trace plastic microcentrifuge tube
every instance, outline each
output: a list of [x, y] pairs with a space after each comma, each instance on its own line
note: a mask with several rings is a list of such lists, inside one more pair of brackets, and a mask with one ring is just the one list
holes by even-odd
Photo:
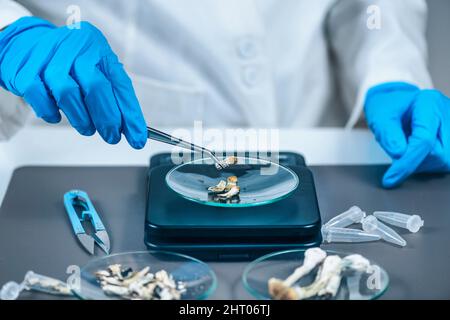
[[1, 288], [0, 295], [0, 300], [15, 300], [19, 297], [20, 293], [24, 290], [26, 290], [26, 286], [22, 283], [20, 284], [16, 282], [12, 281], [7, 283]]
[[55, 295], [64, 295], [68, 296], [72, 295], [72, 292], [68, 285], [61, 281], [45, 276], [37, 274], [32, 271], [28, 271], [23, 282], [19, 284], [19, 283], [12, 281], [7, 283], [1, 288], [0, 293], [0, 300], [16, 300], [19, 296], [22, 291], [27, 290], [33, 290]]
[[347, 227], [355, 223], [360, 223], [366, 215], [366, 213], [356, 206], [353, 206], [348, 210], [336, 216], [330, 220], [325, 224], [325, 228], [342, 228]]
[[420, 216], [416, 215], [410, 215], [394, 212], [390, 212], [379, 211], [372, 213], [376, 218], [386, 223], [399, 227], [406, 229], [413, 233], [417, 233], [424, 224], [424, 222]]
[[406, 245], [406, 241], [396, 232], [392, 229], [381, 222], [374, 216], [368, 216], [362, 220], [362, 227], [364, 231], [374, 234], [379, 235], [382, 239], [386, 241], [403, 247]]
[[376, 234], [368, 233], [364, 231], [356, 229], [344, 228], [322, 228], [322, 233], [324, 241], [328, 243], [335, 242], [368, 242], [380, 240], [382, 238]]
[[22, 291], [26, 290], [30, 290], [29, 283], [29, 279], [34, 277], [35, 273], [32, 271], [28, 271], [26, 274], [24, 279], [22, 283], [19, 283], [12, 281], [9, 282], [4, 285], [3, 286], [0, 291], [0, 300], [17, 300]]

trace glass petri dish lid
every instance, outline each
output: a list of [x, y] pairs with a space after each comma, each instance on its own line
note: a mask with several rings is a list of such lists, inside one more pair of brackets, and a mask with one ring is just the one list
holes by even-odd
[[[293, 273], [295, 269], [303, 264], [304, 255], [305, 249], [299, 249], [272, 253], [261, 257], [252, 262], [246, 267], [242, 276], [242, 281], [247, 292], [257, 299], [268, 300], [272, 299], [269, 293], [268, 282], [270, 278], [277, 278], [283, 280]], [[389, 277], [386, 271], [376, 263], [369, 259], [371, 265], [370, 272], [347, 271], [343, 273], [341, 283], [337, 294], [332, 300], [372, 300], [377, 299], [385, 293], [389, 284]], [[314, 282], [317, 272], [317, 268], [309, 274], [304, 277], [295, 285], [306, 286]], [[351, 254], [337, 251], [325, 250], [328, 255], [337, 255], [342, 258]], [[307, 300], [321, 299], [318, 296]]]
[[135, 271], [139, 271], [146, 267], [150, 267], [150, 272], [155, 273], [161, 270], [167, 271], [173, 278], [175, 282], [183, 282], [186, 290], [181, 296], [181, 300], [201, 300], [206, 299], [215, 291], [217, 284], [216, 276], [212, 269], [206, 264], [199, 260], [189, 256], [176, 253], [157, 251], [141, 251], [135, 252], [116, 254], [107, 256], [93, 260], [84, 266], [81, 270], [81, 282], [78, 290], [73, 290], [75, 295], [81, 299], [86, 300], [121, 300], [120, 297], [105, 294], [97, 280], [95, 273], [100, 270], [105, 270], [112, 265], [119, 264], [127, 268], [131, 268]]
[[[265, 205], [281, 200], [287, 197], [295, 191], [299, 184], [299, 179], [295, 172], [290, 169], [273, 162], [261, 159], [251, 158], [237, 157], [237, 164], [231, 166], [225, 169], [217, 170], [209, 159], [201, 159], [182, 164], [169, 171], [166, 176], [166, 182], [169, 188], [184, 198], [205, 205], [220, 207], [249, 207]], [[224, 181], [233, 176], [237, 177], [240, 190], [239, 194], [233, 198], [224, 200], [219, 198], [208, 190], [209, 187], [216, 186], [220, 181]]]

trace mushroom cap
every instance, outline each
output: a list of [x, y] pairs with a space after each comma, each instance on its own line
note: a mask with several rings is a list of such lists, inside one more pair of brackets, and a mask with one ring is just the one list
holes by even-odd
[[232, 165], [237, 164], [238, 160], [238, 158], [234, 156], [232, 156], [228, 158], [227, 157], [226, 162], [230, 165]]
[[292, 287], [286, 286], [282, 280], [275, 278], [271, 278], [268, 283], [269, 291], [269, 293], [273, 299], [278, 300], [298, 300], [299, 298], [296, 292]]
[[231, 176], [227, 178], [228, 183], [231, 183], [236, 184], [238, 182], [238, 178], [235, 176]]

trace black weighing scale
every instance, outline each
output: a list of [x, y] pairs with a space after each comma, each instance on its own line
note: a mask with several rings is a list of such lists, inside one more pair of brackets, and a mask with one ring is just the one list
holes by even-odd
[[251, 260], [264, 254], [276, 251], [307, 248], [319, 246], [322, 242], [321, 231], [321, 221], [313, 176], [301, 155], [293, 153], [284, 152], [279, 154], [279, 163], [293, 170], [299, 178], [300, 182], [296, 191], [286, 198], [277, 202], [258, 207], [240, 208], [228, 208], [207, 206], [184, 199], [169, 188], [165, 181], [166, 174], [174, 167], [169, 153], [157, 155], [151, 158], [148, 174], [148, 182], [145, 229], [145, 243], [148, 249], [177, 252], [190, 255], [207, 261], [241, 260]]

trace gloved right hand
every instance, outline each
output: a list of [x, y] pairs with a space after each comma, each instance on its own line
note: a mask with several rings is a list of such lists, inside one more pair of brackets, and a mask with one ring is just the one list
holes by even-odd
[[366, 118], [370, 127], [380, 144], [393, 160], [392, 165], [385, 174], [382, 182], [384, 187], [391, 188], [398, 186], [414, 173], [446, 173], [450, 171], [450, 100], [437, 90], [422, 90], [410, 84], [393, 82], [382, 84], [370, 89], [367, 95], [365, 107]]
[[97, 131], [106, 142], [113, 144], [120, 142], [122, 132], [131, 146], [137, 149], [143, 148], [147, 140], [146, 124], [130, 79], [102, 33], [90, 23], [82, 22], [79, 29], [67, 27], [57, 27], [46, 21], [33, 17], [26, 17], [18, 20], [0, 33], [0, 85], [7, 90], [25, 99], [39, 117], [50, 123], [58, 123], [61, 119], [60, 110], [64, 113], [70, 123], [81, 135], [91, 136]]

